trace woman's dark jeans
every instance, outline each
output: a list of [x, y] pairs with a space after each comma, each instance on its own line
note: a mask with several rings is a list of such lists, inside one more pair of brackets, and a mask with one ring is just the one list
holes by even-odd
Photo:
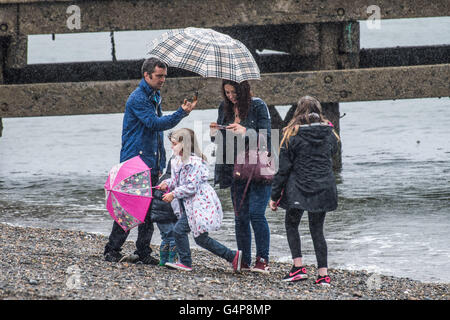
[[[266, 209], [270, 198], [272, 188], [270, 184], [266, 184], [251, 182], [249, 186], [242, 205], [237, 216], [235, 214], [235, 232], [238, 249], [243, 251], [243, 258], [242, 262], [250, 266], [251, 262], [251, 232], [250, 223], [254, 232], [256, 247], [256, 256], [263, 258], [268, 261], [269, 257], [270, 235], [270, 231], [268, 223], [265, 216]], [[245, 189], [245, 183], [235, 183], [231, 184], [231, 196], [233, 201], [233, 205], [238, 209]]]
[[[327, 268], [327, 244], [324, 236], [323, 229], [326, 212], [308, 212], [309, 226], [317, 261], [318, 268]], [[286, 211], [285, 224], [288, 242], [293, 259], [296, 258], [302, 257], [300, 234], [298, 229], [299, 227], [300, 221], [304, 211], [299, 209], [290, 209]]]
[[[192, 267], [192, 262], [191, 253], [188, 235], [191, 231], [188, 223], [187, 217], [185, 212], [182, 215], [175, 225], [173, 231], [175, 242], [180, 259], [180, 261], [184, 266]], [[229, 262], [232, 262], [237, 252], [229, 249], [217, 241], [209, 237], [208, 232], [205, 232], [194, 238], [195, 241], [198, 245], [214, 254], [223, 258]]]

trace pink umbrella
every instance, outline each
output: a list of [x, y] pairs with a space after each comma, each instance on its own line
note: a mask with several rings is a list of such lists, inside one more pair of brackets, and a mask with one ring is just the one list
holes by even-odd
[[142, 160], [138, 155], [126, 161], [116, 165], [110, 170], [109, 175], [104, 186], [106, 195], [106, 207], [113, 219], [126, 231], [131, 229], [144, 222], [146, 215], [152, 199], [151, 170]]

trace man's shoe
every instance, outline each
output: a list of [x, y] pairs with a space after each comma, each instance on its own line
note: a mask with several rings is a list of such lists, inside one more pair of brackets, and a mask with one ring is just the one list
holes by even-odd
[[172, 263], [168, 262], [164, 265], [167, 267], [175, 269], [184, 271], [188, 271], [188, 272], [192, 271], [192, 268], [184, 265], [181, 263]]
[[135, 254], [131, 254], [129, 255], [124, 255], [119, 261], [119, 262], [124, 263], [135, 263], [139, 260], [139, 256]]
[[242, 258], [242, 252], [241, 250], [237, 250], [237, 251], [234, 258], [232, 262], [234, 272], [240, 272], [241, 268]]
[[159, 265], [159, 260], [153, 257], [149, 254], [146, 256], [142, 258], [140, 256], [139, 259], [136, 263], [137, 264], [154, 265]]
[[270, 272], [268, 263], [265, 259], [261, 257], [257, 257], [256, 260], [255, 265], [251, 270], [251, 271], [263, 273], [267, 274]]
[[289, 282], [293, 282], [306, 279], [308, 278], [307, 272], [306, 268], [302, 266], [300, 267], [293, 266], [288, 274], [284, 277], [282, 281]]
[[123, 256], [120, 252], [112, 250], [105, 253], [104, 256], [105, 261], [111, 262], [115, 262], [116, 263], [120, 261], [123, 257]]

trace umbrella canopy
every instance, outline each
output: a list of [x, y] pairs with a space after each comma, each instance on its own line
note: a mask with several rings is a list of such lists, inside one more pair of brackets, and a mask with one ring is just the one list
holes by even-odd
[[106, 208], [114, 220], [126, 231], [144, 222], [146, 215], [152, 199], [151, 178], [151, 170], [142, 160], [138, 155], [122, 163], [116, 165], [110, 170], [109, 175], [104, 186], [106, 197]]
[[191, 71], [205, 77], [209, 77], [232, 80], [239, 83], [246, 80], [260, 79], [260, 70], [252, 55], [245, 45], [227, 35], [215, 31], [211, 29], [197, 28], [190, 27], [183, 29], [176, 29], [168, 31], [150, 43], [150, 49], [149, 54], [157, 57], [170, 66], [179, 68]]

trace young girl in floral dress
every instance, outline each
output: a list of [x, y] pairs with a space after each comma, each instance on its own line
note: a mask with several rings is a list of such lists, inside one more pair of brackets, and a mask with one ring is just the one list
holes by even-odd
[[166, 263], [166, 266], [179, 270], [192, 271], [192, 262], [188, 234], [192, 232], [196, 243], [200, 246], [232, 263], [234, 271], [240, 271], [242, 255], [241, 250], [233, 251], [217, 241], [208, 236], [208, 232], [218, 230], [221, 226], [223, 215], [221, 204], [219, 199], [213, 188], [209, 185], [208, 180], [209, 171], [206, 158], [199, 150], [194, 131], [184, 128], [176, 131], [170, 135], [174, 157], [171, 161], [171, 178], [165, 180], [159, 185], [159, 189], [169, 191], [162, 199], [167, 202], [179, 201], [182, 213], [173, 230], [180, 263]]

